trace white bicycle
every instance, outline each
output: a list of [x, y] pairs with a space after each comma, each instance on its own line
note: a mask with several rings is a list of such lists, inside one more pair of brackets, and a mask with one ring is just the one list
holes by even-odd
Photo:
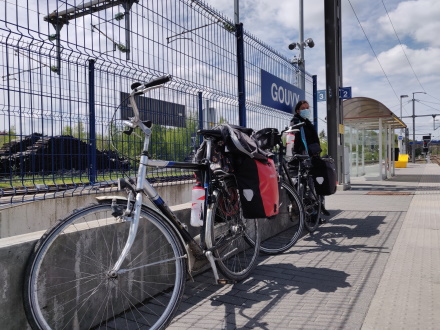
[[[68, 216], [46, 232], [36, 244], [29, 259], [25, 274], [24, 305], [29, 324], [35, 329], [48, 329], [133, 328], [160, 329], [166, 327], [172, 319], [181, 299], [187, 277], [198, 263], [210, 264], [216, 283], [228, 283], [246, 278], [256, 264], [260, 243], [257, 219], [243, 219], [239, 196], [234, 175], [224, 173], [214, 174], [209, 167], [212, 142], [221, 138], [219, 131], [211, 130], [198, 131], [207, 142], [205, 161], [198, 163], [173, 162], [149, 159], [148, 154], [152, 122], [141, 122], [134, 97], [162, 85], [170, 80], [169, 75], [144, 84], [134, 83], [129, 99], [135, 116], [125, 123], [131, 129], [140, 128], [145, 136], [136, 182], [130, 179], [119, 179], [120, 188], [127, 191], [127, 197], [109, 196], [97, 198], [99, 203], [84, 208]], [[145, 177], [147, 165], [159, 168], [182, 168], [201, 171], [206, 197], [199, 243], [190, 235], [185, 226], [174, 214]], [[143, 204], [144, 194], [148, 197], [154, 206]], [[225, 277], [219, 276], [218, 268]]]

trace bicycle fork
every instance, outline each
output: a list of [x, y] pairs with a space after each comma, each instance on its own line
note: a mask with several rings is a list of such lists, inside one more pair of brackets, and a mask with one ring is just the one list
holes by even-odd
[[[134, 207], [134, 211], [133, 216], [129, 219], [127, 218], [123, 221], [129, 221], [130, 225], [128, 237], [125, 245], [118, 259], [113, 267], [109, 272], [109, 277], [115, 277], [119, 274], [125, 272], [120, 269], [124, 260], [127, 256], [134, 242], [137, 233], [142, 205], [142, 194], [137, 192]], [[132, 197], [132, 193], [130, 192], [127, 205], [127, 209], [124, 213], [124, 216], [128, 216], [125, 213], [127, 213]], [[116, 199], [112, 201], [112, 207], [116, 203]]]

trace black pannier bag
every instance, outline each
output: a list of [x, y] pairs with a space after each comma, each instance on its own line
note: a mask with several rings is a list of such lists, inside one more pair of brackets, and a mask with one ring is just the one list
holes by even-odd
[[261, 149], [258, 144], [254, 138], [254, 133], [253, 129], [234, 125], [222, 124], [218, 126], [222, 134], [223, 139], [225, 143], [225, 152], [229, 152], [241, 156], [246, 155], [251, 158], [262, 160], [266, 160], [274, 154], [267, 151]]
[[[218, 169], [235, 175], [240, 195], [244, 218], [265, 218], [278, 214], [279, 193], [278, 192], [278, 177], [274, 163], [269, 157], [274, 154], [261, 149], [253, 137], [254, 133], [253, 129], [244, 127], [226, 124], [222, 124], [214, 128], [220, 130], [222, 134], [222, 140], [214, 142], [213, 151], [211, 158], [211, 168], [214, 172]], [[196, 160], [199, 162], [205, 153], [205, 142], [200, 147], [196, 154]]]
[[316, 194], [325, 196], [334, 194], [336, 192], [337, 176], [334, 161], [331, 157], [312, 157], [312, 166], [311, 173], [313, 178]]
[[274, 128], [265, 128], [255, 132], [255, 133], [252, 137], [257, 143], [260, 148], [264, 150], [271, 150], [277, 145], [281, 143], [281, 137], [280, 137], [278, 129]]
[[273, 154], [260, 148], [255, 138], [253, 129], [244, 127], [226, 124], [219, 125], [225, 144], [225, 154], [231, 154], [235, 165], [235, 174], [239, 190], [243, 213], [244, 218], [265, 218], [278, 214], [279, 201], [278, 182], [278, 177], [274, 163], [270, 158]]

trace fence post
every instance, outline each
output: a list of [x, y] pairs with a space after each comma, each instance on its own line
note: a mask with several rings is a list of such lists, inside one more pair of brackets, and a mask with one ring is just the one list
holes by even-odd
[[95, 106], [94, 79], [95, 69], [94, 65], [96, 60], [90, 59], [88, 68], [89, 78], [89, 150], [88, 154], [89, 162], [88, 174], [90, 183], [93, 184], [96, 182], [97, 171], [96, 160], [96, 140], [95, 117]]
[[[199, 112], [198, 121], [199, 129], [203, 129], [204, 128], [203, 123], [203, 103], [202, 92], [198, 92], [198, 100]], [[203, 140], [203, 136], [201, 134], [199, 137], [199, 144], [201, 144]]]
[[245, 72], [244, 49], [244, 41], [243, 24], [242, 23], [234, 25], [236, 26], [237, 57], [237, 67], [238, 89], [238, 93], [239, 115], [239, 125], [245, 127], [246, 127], [246, 107], [245, 84]]

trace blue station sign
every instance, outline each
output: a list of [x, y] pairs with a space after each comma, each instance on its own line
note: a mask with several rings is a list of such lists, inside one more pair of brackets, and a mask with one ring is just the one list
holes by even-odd
[[293, 110], [298, 101], [305, 99], [305, 95], [304, 91], [293, 85], [261, 69], [261, 104], [275, 109], [289, 113], [293, 113]]
[[348, 99], [352, 98], [352, 91], [351, 87], [340, 87], [339, 89], [340, 99]]
[[325, 101], [326, 101], [326, 90], [318, 90], [317, 93], [317, 100], [318, 102]]

